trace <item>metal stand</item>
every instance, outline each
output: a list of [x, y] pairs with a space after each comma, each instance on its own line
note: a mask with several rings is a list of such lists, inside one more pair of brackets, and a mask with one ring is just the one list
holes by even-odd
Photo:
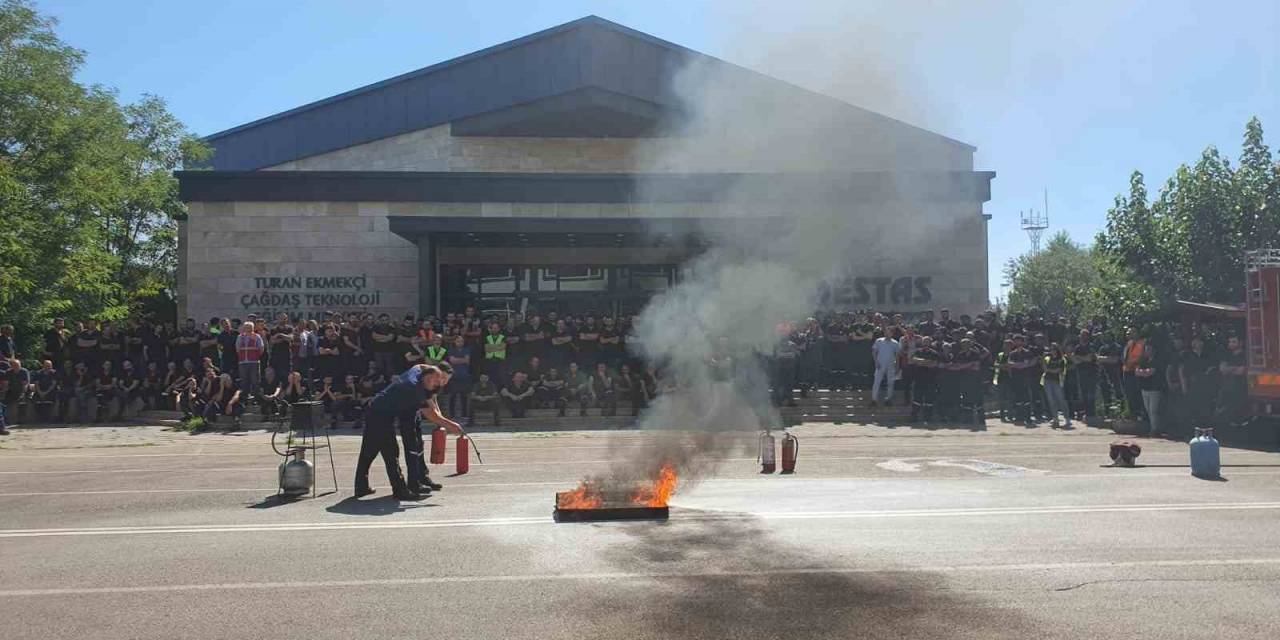
[[[279, 434], [279, 426], [283, 426], [284, 422], [288, 422], [286, 448], [282, 454], [287, 459], [299, 454], [305, 458], [307, 451], [313, 451], [312, 464], [315, 464], [315, 451], [327, 448], [334, 488], [333, 493], [338, 493], [338, 485], [331, 441], [327, 430], [321, 429], [325, 437], [325, 443], [317, 443], [317, 421], [316, 416], [321, 413], [322, 403], [307, 401], [291, 404], [289, 420], [281, 422], [273, 436], [273, 449], [275, 434]], [[313, 498], [317, 497], [317, 482], [312, 481], [311, 494]], [[283, 495], [284, 487], [279, 485], [277, 495]]]

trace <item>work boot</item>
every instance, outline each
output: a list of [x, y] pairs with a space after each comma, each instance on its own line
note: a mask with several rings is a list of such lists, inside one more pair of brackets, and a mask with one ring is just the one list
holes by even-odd
[[356, 485], [354, 492], [354, 496], [358, 498], [362, 497], [376, 493], [376, 489], [373, 488], [367, 485], [362, 486]]
[[425, 477], [421, 482], [421, 486], [426, 487], [430, 491], [439, 491], [443, 489], [443, 485], [433, 482], [429, 477]]
[[393, 495], [396, 499], [404, 501], [416, 501], [421, 500], [425, 497], [417, 492], [410, 490], [407, 486], [402, 488], [393, 490]]

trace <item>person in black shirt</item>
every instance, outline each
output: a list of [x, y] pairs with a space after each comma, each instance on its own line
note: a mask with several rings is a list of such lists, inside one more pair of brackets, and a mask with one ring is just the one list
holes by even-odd
[[1071, 370], [1076, 391], [1075, 395], [1078, 399], [1078, 412], [1087, 420], [1096, 416], [1096, 393], [1098, 385], [1098, 366], [1091, 335], [1086, 329], [1079, 332], [1079, 337], [1070, 355]]
[[1015, 420], [1020, 420], [1029, 427], [1034, 421], [1032, 402], [1033, 387], [1039, 387], [1040, 369], [1038, 361], [1042, 356], [1027, 347], [1024, 335], [1013, 335], [1013, 349], [1008, 353], [1006, 361], [1009, 371], [1009, 378], [1012, 383], [1011, 394], [1012, 394]]
[[278, 375], [284, 375], [291, 371], [293, 328], [288, 321], [287, 314], [280, 313], [275, 326], [270, 329], [267, 345], [269, 354], [268, 365], [276, 369]]
[[600, 331], [594, 316], [587, 316], [582, 327], [579, 328], [575, 342], [578, 356], [577, 362], [580, 368], [587, 370], [592, 370], [599, 359], [600, 343], [599, 345]]
[[601, 410], [601, 416], [616, 416], [618, 403], [614, 378], [604, 363], [597, 363], [595, 375], [591, 377], [592, 391], [596, 404]]
[[605, 316], [599, 338], [600, 346], [600, 360], [612, 370], [619, 366], [624, 356], [624, 352], [622, 343], [623, 333], [618, 330], [614, 316]]
[[68, 357], [68, 341], [70, 334], [65, 325], [65, 320], [61, 318], [56, 318], [53, 325], [44, 335], [44, 345], [42, 354], [45, 359], [55, 363], [60, 363]]
[[112, 362], [104, 359], [100, 365], [101, 369], [94, 385], [94, 391], [97, 405], [95, 421], [102, 422], [109, 413], [110, 403], [118, 398], [118, 390], [116, 384], [116, 376], [112, 369]]
[[364, 351], [361, 344], [359, 314], [350, 313], [347, 320], [339, 325], [338, 330], [339, 342], [342, 359], [340, 366], [343, 373], [363, 370]]
[[874, 365], [871, 349], [875, 339], [876, 326], [868, 321], [866, 313], [858, 313], [857, 322], [850, 327], [848, 348], [844, 368], [849, 372], [851, 383], [860, 388], [870, 388]]
[[524, 418], [531, 405], [535, 392], [525, 373], [517, 370], [512, 376], [511, 381], [502, 389], [500, 393], [507, 408], [513, 418]]
[[44, 423], [48, 423], [52, 420], [54, 409], [58, 404], [58, 373], [54, 370], [52, 361], [44, 360], [41, 364], [41, 369], [34, 374], [32, 398], [38, 420]]
[[125, 329], [122, 333], [125, 347], [125, 357], [133, 362], [137, 368], [141, 368], [145, 367], [146, 360], [142, 334], [140, 325], [136, 318], [128, 318]]
[[218, 335], [221, 330], [219, 318], [213, 318], [208, 325], [203, 327], [198, 337], [198, 355], [203, 367], [203, 361], [207, 358], [212, 365], [217, 366], [221, 361], [221, 356], [219, 352], [219, 346]]
[[136, 374], [132, 360], [125, 359], [122, 365], [121, 373], [116, 380], [118, 406], [116, 416], [117, 421], [123, 420], [126, 413], [138, 401], [142, 398], [142, 380]]
[[910, 358], [910, 363], [913, 368], [912, 408], [910, 420], [913, 422], [922, 419], [925, 424], [932, 420], [937, 388], [936, 381], [938, 368], [941, 362], [941, 355], [934, 347], [934, 340], [927, 335], [920, 338], [920, 346]]
[[567, 382], [557, 367], [551, 367], [541, 381], [541, 388], [544, 394], [545, 402], [557, 409], [557, 415], [562, 418], [565, 414], [568, 400], [567, 387]]
[[79, 326], [79, 330], [73, 339], [73, 352], [77, 363], [84, 363], [89, 371], [96, 371], [100, 362], [98, 350], [100, 335], [96, 328], [96, 321], [90, 320]]
[[549, 333], [548, 328], [543, 324], [541, 316], [533, 312], [529, 317], [527, 322], [519, 327], [520, 342], [516, 352], [517, 366], [522, 362], [527, 362], [535, 358], [540, 359], [546, 357], [546, 345]]
[[615, 387], [618, 397], [628, 403], [631, 409], [630, 416], [637, 417], [639, 412], [645, 403], [645, 396], [642, 381], [633, 376], [629, 365], [623, 363], [615, 380]]
[[557, 320], [555, 330], [549, 340], [549, 367], [561, 370], [566, 369], [569, 363], [576, 360], [574, 336], [567, 323], [563, 320]]
[[1216, 412], [1216, 423], [1225, 426], [1239, 426], [1243, 420], [1248, 400], [1248, 394], [1246, 378], [1247, 370], [1242, 341], [1235, 335], [1228, 337], [1228, 348], [1219, 361], [1220, 382]]
[[203, 414], [207, 423], [215, 423], [221, 415], [233, 416], [233, 429], [240, 429], [243, 406], [240, 400], [240, 391], [228, 374], [222, 374], [217, 377], [206, 394], [206, 402]]
[[965, 337], [952, 357], [952, 367], [956, 375], [960, 393], [960, 421], [970, 421], [976, 426], [985, 426], [985, 387], [989, 368], [982, 366], [989, 354], [970, 337]]
[[188, 360], [194, 363], [199, 361], [198, 352], [199, 333], [196, 329], [194, 319], [187, 318], [184, 326], [170, 341], [170, 352], [174, 361], [181, 362]]
[[218, 348], [220, 352], [220, 359], [214, 362], [220, 362], [222, 371], [232, 375], [234, 381], [239, 377], [238, 356], [236, 347], [239, 325], [233, 325], [231, 319], [223, 318], [220, 329], [216, 337]]
[[1213, 397], [1213, 381], [1218, 372], [1218, 364], [1205, 351], [1203, 339], [1198, 335], [1191, 338], [1190, 349], [1183, 352], [1179, 359], [1178, 384], [1185, 399], [1184, 420], [1193, 429], [1205, 427], [1212, 417]]
[[379, 314], [377, 321], [371, 329], [370, 336], [374, 360], [378, 369], [386, 375], [393, 375], [397, 373], [398, 361], [397, 355], [402, 351], [397, 342], [397, 332], [387, 313]]
[[336, 329], [332, 324], [326, 324], [323, 329], [324, 334], [318, 341], [317, 354], [315, 358], [315, 377], [320, 378], [328, 377], [332, 379], [341, 374], [341, 358], [340, 343]]
[[[395, 497], [402, 499], [420, 499], [423, 494], [440, 487], [427, 477], [419, 426], [415, 418], [419, 416], [452, 433], [462, 433], [459, 425], [441, 415], [434, 396], [448, 384], [451, 370], [448, 364], [438, 367], [419, 365], [409, 369], [376, 395], [369, 403], [355, 478], [355, 494], [357, 498], [375, 492], [368, 484], [368, 471], [375, 457], [382, 456]], [[409, 477], [407, 481], [400, 473], [398, 448], [395, 441], [394, 425], [399, 420], [401, 427], [401, 436], [417, 450], [406, 449]], [[405, 437], [412, 431], [417, 432], [418, 438]]]
[[145, 409], [151, 410], [160, 409], [160, 398], [166, 387], [165, 381], [156, 362], [147, 362], [145, 375], [142, 380], [141, 395]]
[[479, 378], [470, 391], [469, 405], [472, 413], [468, 418], [469, 422], [474, 422], [474, 415], [478, 412], [484, 412], [491, 413], [494, 425], [500, 425], [499, 407], [501, 398], [498, 391], [490, 379], [488, 373], [480, 373]]
[[167, 369], [166, 365], [171, 361], [168, 356], [168, 340], [166, 330], [163, 326], [158, 328], [145, 319], [137, 332], [142, 340], [145, 361], [157, 363], [158, 368], [162, 370]]
[[586, 416], [588, 406], [594, 402], [592, 377], [578, 367], [577, 363], [570, 363], [566, 378], [567, 392], [571, 398], [576, 398], [580, 409], [580, 416]]

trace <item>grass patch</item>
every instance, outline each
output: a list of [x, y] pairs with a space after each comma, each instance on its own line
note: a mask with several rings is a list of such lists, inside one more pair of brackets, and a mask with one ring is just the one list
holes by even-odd
[[207, 426], [204, 417], [194, 416], [181, 420], [174, 428], [174, 430], [192, 433], [198, 433], [206, 430]]

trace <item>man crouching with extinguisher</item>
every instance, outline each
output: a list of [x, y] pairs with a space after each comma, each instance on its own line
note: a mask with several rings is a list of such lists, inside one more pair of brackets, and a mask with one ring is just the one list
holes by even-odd
[[[447, 364], [437, 365], [419, 365], [412, 367], [380, 392], [369, 402], [355, 477], [355, 497], [362, 497], [376, 492], [368, 483], [368, 473], [375, 458], [381, 455], [386, 468], [394, 496], [402, 500], [417, 500], [422, 498], [419, 487], [409, 487], [401, 473], [394, 424], [397, 417], [416, 412], [426, 405], [435, 406], [431, 400], [449, 381], [451, 369]], [[438, 408], [426, 414], [429, 419], [452, 433], [460, 433], [460, 426], [440, 415]]]

